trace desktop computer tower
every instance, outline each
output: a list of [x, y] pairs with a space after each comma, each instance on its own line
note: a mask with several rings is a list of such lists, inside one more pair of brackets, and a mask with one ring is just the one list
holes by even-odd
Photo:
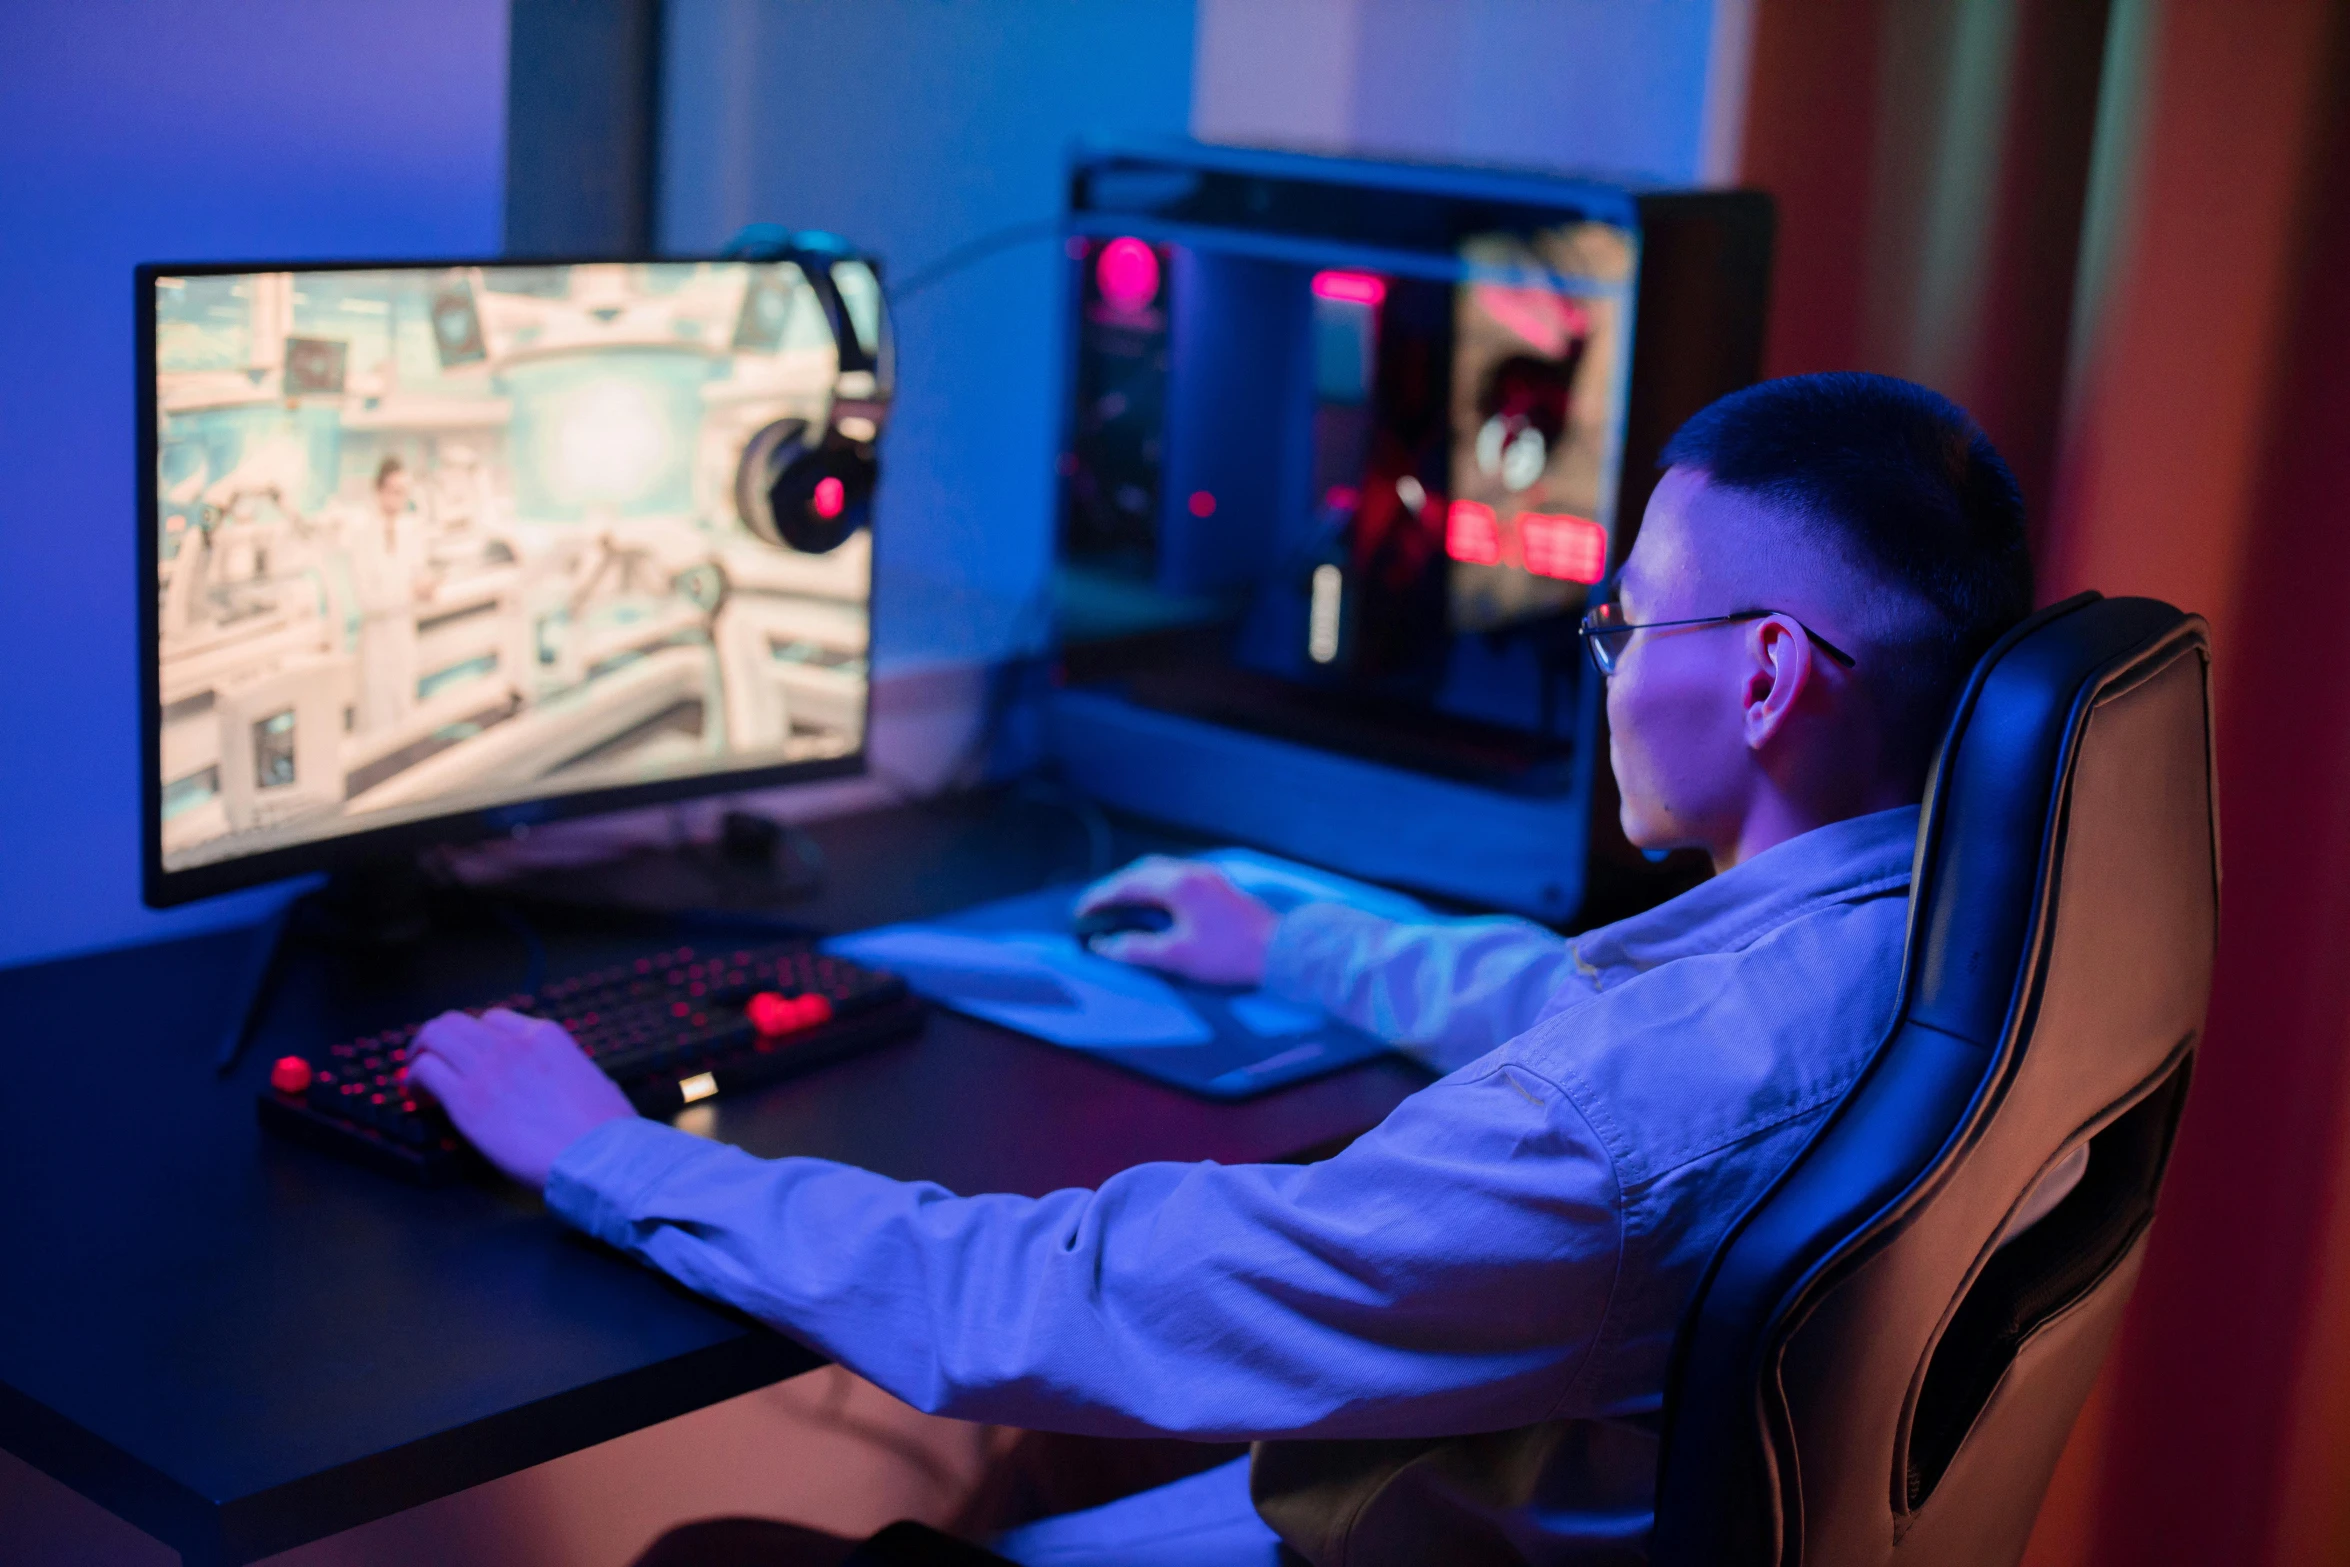
[[1059, 640], [1049, 742], [1071, 780], [1106, 802], [1378, 880], [1563, 924], [1591, 925], [1661, 900], [1706, 873], [1692, 855], [1654, 862], [1618, 831], [1600, 681], [1581, 656], [1576, 621], [1631, 545], [1664, 442], [1687, 416], [1759, 375], [1772, 236], [1770, 199], [1747, 191], [1669, 191], [1508, 171], [1395, 164], [1184, 145], [1085, 150], [1072, 162], [1068, 195], [1069, 370], [1055, 585]]

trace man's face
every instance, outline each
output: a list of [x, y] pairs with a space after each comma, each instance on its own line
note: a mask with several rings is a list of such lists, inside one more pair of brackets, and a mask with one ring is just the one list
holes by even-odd
[[410, 502], [412, 490], [412, 481], [408, 473], [403, 470], [385, 475], [377, 485], [379, 507], [384, 518], [395, 518], [405, 512]]
[[[1611, 764], [1621, 795], [1620, 825], [1633, 845], [1649, 849], [1714, 845], [1742, 810], [1752, 772], [1739, 695], [1750, 662], [1743, 625], [1638, 630], [1627, 640], [1607, 689]], [[1756, 504], [1734, 492], [1714, 489], [1692, 470], [1673, 468], [1662, 477], [1648, 504], [1640, 534], [1619, 578], [1617, 598], [1627, 622], [1636, 625], [1725, 614], [1759, 606], [1730, 601], [1735, 573], [1721, 570], [1722, 541], [1736, 538]]]

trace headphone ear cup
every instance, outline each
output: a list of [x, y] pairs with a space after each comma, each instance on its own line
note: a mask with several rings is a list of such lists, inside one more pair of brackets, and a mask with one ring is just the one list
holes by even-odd
[[761, 541], [779, 547], [794, 547], [774, 500], [780, 478], [814, 452], [809, 421], [789, 417], [768, 424], [756, 432], [743, 450], [735, 475], [734, 496], [737, 515], [747, 529]]
[[857, 416], [866, 420], [865, 439], [852, 439], [835, 426], [818, 429], [799, 417], [778, 420], [760, 429], [745, 445], [735, 476], [735, 510], [746, 528], [762, 541], [809, 554], [827, 554], [870, 523], [872, 499], [878, 480], [877, 432], [880, 413], [870, 410]]
[[835, 435], [784, 464], [768, 488], [768, 508], [782, 541], [801, 553], [822, 554], [833, 550], [870, 521], [872, 496], [879, 468], [869, 449]]
[[873, 481], [871, 460], [860, 461], [853, 452], [820, 448], [790, 465], [777, 479], [771, 493], [771, 504], [784, 540], [802, 553], [821, 554], [838, 547], [869, 520]]

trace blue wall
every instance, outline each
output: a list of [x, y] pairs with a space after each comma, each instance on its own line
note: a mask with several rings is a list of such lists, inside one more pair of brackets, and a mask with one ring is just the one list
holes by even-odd
[[[1072, 138], [1091, 131], [1183, 135], [1190, 120], [1194, 13], [1190, 0], [992, 0], [989, 4], [909, 0], [785, 6], [742, 0], [672, 0], [667, 42], [659, 234], [667, 249], [715, 249], [746, 221], [832, 229], [881, 254], [900, 281], [970, 240], [1012, 224], [1052, 219], [1062, 210], [1065, 156]], [[995, 657], [1039, 639], [1061, 381], [1059, 245], [1037, 237], [993, 255], [899, 305], [901, 395], [887, 438], [877, 517], [876, 663], [882, 670]]]
[[507, 13], [503, 0], [400, 0], [396, 5], [259, 0], [13, 0], [0, 6], [0, 309], [6, 312], [6, 367], [0, 370], [0, 731], [0, 964], [252, 917], [267, 892], [156, 916], [138, 902], [134, 588], [134, 363], [131, 267], [142, 260], [494, 253], [501, 229]]

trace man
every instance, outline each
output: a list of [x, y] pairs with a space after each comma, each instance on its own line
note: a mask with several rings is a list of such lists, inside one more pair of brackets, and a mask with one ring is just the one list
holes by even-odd
[[573, 1223], [804, 1339], [918, 1407], [961, 1417], [1084, 1432], [1258, 1439], [1251, 1476], [1238, 1463], [1111, 1506], [1017, 1530], [996, 1547], [1023, 1562], [1272, 1563], [1282, 1540], [1313, 1562], [1634, 1562], [1645, 1550], [1668, 1349], [1723, 1233], [1796, 1154], [1869, 1059], [1895, 1004], [1920, 791], [1953, 698], [1983, 648], [2031, 607], [2021, 505], [2010, 473], [1965, 413], [1924, 388], [1869, 375], [1768, 382], [1713, 404], [1678, 433], [1613, 601], [1586, 622], [1607, 695], [1624, 831], [1643, 848], [1703, 847], [1718, 875], [1665, 906], [1570, 941], [1512, 919], [1400, 925], [1332, 905], [1274, 913], [1204, 866], [1148, 861], [1094, 890], [1089, 902], [1149, 898], [1175, 915], [1166, 933], [1123, 937], [1116, 955], [1206, 980], [1262, 984], [1373, 1028], [1450, 1072], [1339, 1156], [1308, 1167], [1139, 1166], [1088, 1192], [964, 1198], [817, 1160], [764, 1161], [640, 1120], [554, 1025], [497, 1013], [428, 1027], [415, 1074], [486, 1153]]
[[359, 685], [355, 727], [360, 734], [374, 734], [398, 724], [415, 706], [418, 674], [416, 616], [419, 605], [431, 599], [436, 579], [427, 559], [423, 519], [412, 514], [414, 479], [397, 454], [387, 454], [378, 465], [373, 487], [373, 508], [360, 508], [346, 521], [344, 538], [360, 620], [358, 643]]

